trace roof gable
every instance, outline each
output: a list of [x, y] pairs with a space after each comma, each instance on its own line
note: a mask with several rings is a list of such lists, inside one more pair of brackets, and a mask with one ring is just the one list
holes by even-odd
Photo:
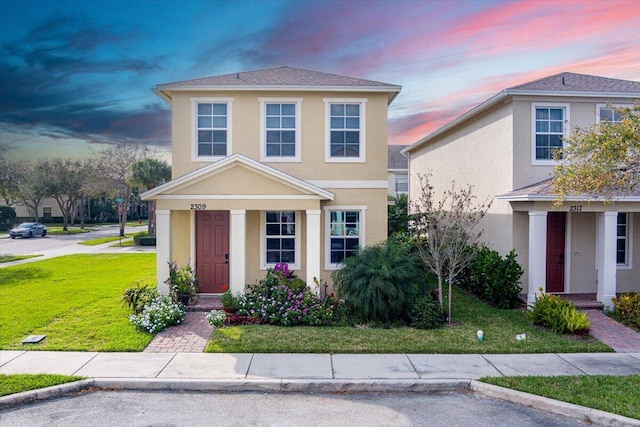
[[[141, 194], [142, 200], [152, 200], [162, 197], [180, 196], [186, 194], [218, 194], [231, 195], [272, 194], [310, 195], [323, 200], [334, 200], [334, 194], [324, 189], [239, 154], [234, 154], [223, 159], [177, 178], [169, 182]], [[258, 182], [257, 180], [263, 181], [259, 185], [242, 187], [241, 182]], [[226, 179], [222, 182], [212, 183], [211, 178], [223, 175]], [[229, 187], [230, 181], [236, 184]]]
[[408, 145], [388, 145], [388, 170], [408, 169], [408, 158], [403, 155], [401, 151], [408, 147]]

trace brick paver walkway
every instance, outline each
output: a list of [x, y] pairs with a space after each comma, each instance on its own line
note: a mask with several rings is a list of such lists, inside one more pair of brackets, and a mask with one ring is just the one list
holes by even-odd
[[611, 347], [617, 352], [626, 353], [640, 353], [640, 333], [619, 323], [607, 316], [601, 310], [586, 310], [589, 321], [591, 322], [590, 333], [593, 337]]
[[146, 348], [143, 352], [164, 353], [172, 353], [176, 352], [193, 353], [199, 353], [203, 352], [210, 336], [213, 330], [212, 326], [208, 324], [205, 318], [207, 312], [187, 312], [184, 320], [182, 324], [171, 327], [159, 333]]

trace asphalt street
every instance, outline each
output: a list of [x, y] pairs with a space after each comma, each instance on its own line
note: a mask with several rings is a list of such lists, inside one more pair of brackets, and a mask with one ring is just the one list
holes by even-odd
[[151, 392], [129, 391], [86, 391], [79, 394], [17, 408], [0, 413], [0, 423], [3, 427], [16, 426], [191, 426], [381, 426], [492, 426], [585, 426], [581, 421], [516, 404], [476, 396], [472, 393], [452, 393], [432, 394], [410, 393], [301, 394], [283, 393], [219, 393], [164, 391]]

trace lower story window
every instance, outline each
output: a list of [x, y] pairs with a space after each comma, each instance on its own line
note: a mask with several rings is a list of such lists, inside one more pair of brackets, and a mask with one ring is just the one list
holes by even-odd
[[617, 230], [616, 253], [616, 261], [617, 265], [625, 266], [629, 264], [629, 233], [630, 215], [629, 213], [619, 212], [617, 218]]
[[296, 264], [296, 216], [295, 211], [267, 211], [265, 214], [265, 229], [266, 233], [265, 258], [266, 264], [275, 264], [279, 263]]
[[330, 212], [330, 222], [329, 226], [330, 232], [330, 264], [338, 264], [346, 258], [356, 253], [360, 246], [361, 230], [361, 211], [357, 210], [336, 210]]
[[46, 218], [51, 218], [52, 216], [52, 208], [50, 207], [45, 207], [47, 206], [43, 207], [43, 217]]

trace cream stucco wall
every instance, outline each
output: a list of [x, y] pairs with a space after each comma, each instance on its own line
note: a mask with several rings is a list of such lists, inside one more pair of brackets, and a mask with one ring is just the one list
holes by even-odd
[[477, 197], [475, 201], [493, 200], [493, 204], [481, 224], [484, 233], [481, 239], [503, 254], [508, 252], [513, 248], [512, 237], [512, 222], [511, 209], [508, 203], [494, 200], [494, 196], [512, 190], [513, 164], [512, 160], [513, 148], [511, 141], [513, 130], [510, 104], [500, 104], [478, 116], [463, 128], [457, 128], [437, 138], [429, 144], [410, 153], [410, 200], [417, 200], [420, 190], [418, 175], [432, 170], [431, 182], [437, 194], [441, 194], [450, 187], [453, 180], [459, 186], [474, 185], [473, 194]]

